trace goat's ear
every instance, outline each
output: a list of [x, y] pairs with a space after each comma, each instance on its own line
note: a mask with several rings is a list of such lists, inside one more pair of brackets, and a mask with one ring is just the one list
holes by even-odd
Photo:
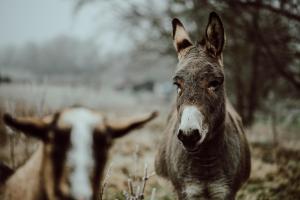
[[205, 33], [205, 37], [202, 43], [204, 43], [206, 50], [211, 54], [216, 57], [221, 55], [221, 53], [222, 53], [225, 41], [225, 35], [223, 26], [222, 22], [220, 18], [215, 12], [211, 12], [209, 16], [209, 18]]
[[131, 131], [135, 129], [141, 128], [145, 124], [158, 116], [158, 112], [153, 112], [144, 116], [138, 117], [115, 123], [110, 122], [109, 124], [109, 121], [107, 126], [112, 137], [112, 138], [116, 138], [121, 137], [125, 135]]
[[30, 117], [13, 117], [9, 114], [4, 114], [3, 116], [3, 120], [6, 125], [12, 128], [22, 132], [26, 135], [34, 137], [38, 139], [45, 140], [47, 139], [47, 136], [48, 130], [52, 121], [52, 117], [48, 116], [42, 119], [38, 118]]
[[180, 20], [176, 18], [175, 17], [172, 21], [173, 35], [173, 43], [176, 50], [179, 58], [181, 57], [184, 51], [184, 49], [188, 48], [188, 47], [192, 46], [192, 42], [189, 36]]

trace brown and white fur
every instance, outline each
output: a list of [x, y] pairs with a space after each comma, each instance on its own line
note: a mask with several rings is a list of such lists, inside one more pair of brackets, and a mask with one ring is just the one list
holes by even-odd
[[222, 54], [225, 39], [224, 30], [221, 20], [217, 14], [212, 12], [209, 17], [208, 24], [206, 28], [205, 35], [201, 42], [193, 44], [189, 36], [181, 22], [177, 19], [172, 20], [173, 30], [173, 37], [174, 45], [178, 55], [179, 61], [173, 80], [177, 88], [177, 98], [176, 105], [170, 115], [164, 137], [160, 145], [159, 150], [156, 156], [155, 167], [157, 174], [162, 176], [171, 181], [177, 194], [178, 200], [210, 199], [231, 200], [235, 199], [236, 194], [242, 185], [249, 177], [251, 165], [249, 147], [243, 129], [241, 119], [232, 106], [226, 97], [224, 85], [224, 78]]
[[28, 117], [12, 117], [6, 113], [3, 118], [6, 125], [18, 130], [29, 136], [39, 139], [41, 143], [35, 152], [24, 165], [17, 169], [15, 173], [8, 178], [2, 187], [4, 199], [9, 200], [20, 200], [18, 199], [31, 200], [43, 199], [50, 200], [73, 200], [77, 199], [84, 200], [97, 199], [100, 187], [102, 175], [105, 165], [109, 148], [112, 144], [113, 139], [123, 136], [135, 129], [139, 128], [156, 117], [157, 113], [155, 112], [140, 117], [113, 122], [107, 119], [102, 113], [82, 107], [73, 107], [60, 111], [53, 115], [42, 118]]

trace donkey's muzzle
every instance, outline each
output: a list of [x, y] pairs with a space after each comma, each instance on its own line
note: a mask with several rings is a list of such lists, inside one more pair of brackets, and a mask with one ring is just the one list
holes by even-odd
[[196, 148], [198, 143], [201, 139], [201, 137], [200, 133], [198, 129], [192, 129], [186, 132], [180, 129], [179, 130], [177, 136], [178, 138], [182, 143], [187, 150], [192, 150]]

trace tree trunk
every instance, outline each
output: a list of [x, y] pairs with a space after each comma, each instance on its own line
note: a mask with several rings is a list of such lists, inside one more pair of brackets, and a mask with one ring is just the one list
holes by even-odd
[[[259, 33], [255, 34], [251, 34], [251, 38], [253, 42], [253, 50], [252, 55], [251, 72], [249, 82], [249, 88], [247, 97], [248, 103], [247, 109], [247, 113], [245, 117], [245, 121], [244, 121], [246, 125], [250, 125], [253, 123], [254, 119], [254, 114], [258, 106], [259, 90], [258, 84], [260, 79], [259, 68], [260, 62], [261, 50], [258, 35]], [[259, 22], [259, 11], [255, 11], [252, 16], [253, 28], [252, 26], [253, 30], [258, 30]]]

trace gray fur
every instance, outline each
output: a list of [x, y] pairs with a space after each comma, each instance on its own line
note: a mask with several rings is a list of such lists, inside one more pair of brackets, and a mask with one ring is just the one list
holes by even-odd
[[[249, 147], [244, 133], [241, 119], [229, 102], [226, 97], [223, 81], [212, 91], [211, 81], [218, 80], [224, 80], [222, 57], [218, 52], [211, 54], [210, 49], [207, 48], [209, 41], [205, 40], [200, 44], [190, 46], [184, 49], [184, 53], [180, 52], [179, 61], [175, 75], [175, 79], [179, 77], [182, 92], [177, 98], [177, 103], [170, 115], [163, 139], [160, 145], [155, 161], [155, 169], [157, 174], [171, 181], [177, 194], [179, 200], [190, 199], [214, 199], [231, 200], [235, 198], [237, 192], [245, 181], [249, 178], [251, 165]], [[182, 109], [186, 105], [192, 105], [197, 107], [204, 114], [205, 119], [209, 126], [209, 131], [207, 137], [196, 152], [188, 152], [180, 142], [176, 136], [178, 131]], [[217, 39], [224, 38], [219, 35]], [[218, 29], [213, 31], [218, 33]], [[221, 23], [218, 27], [222, 27]]]

